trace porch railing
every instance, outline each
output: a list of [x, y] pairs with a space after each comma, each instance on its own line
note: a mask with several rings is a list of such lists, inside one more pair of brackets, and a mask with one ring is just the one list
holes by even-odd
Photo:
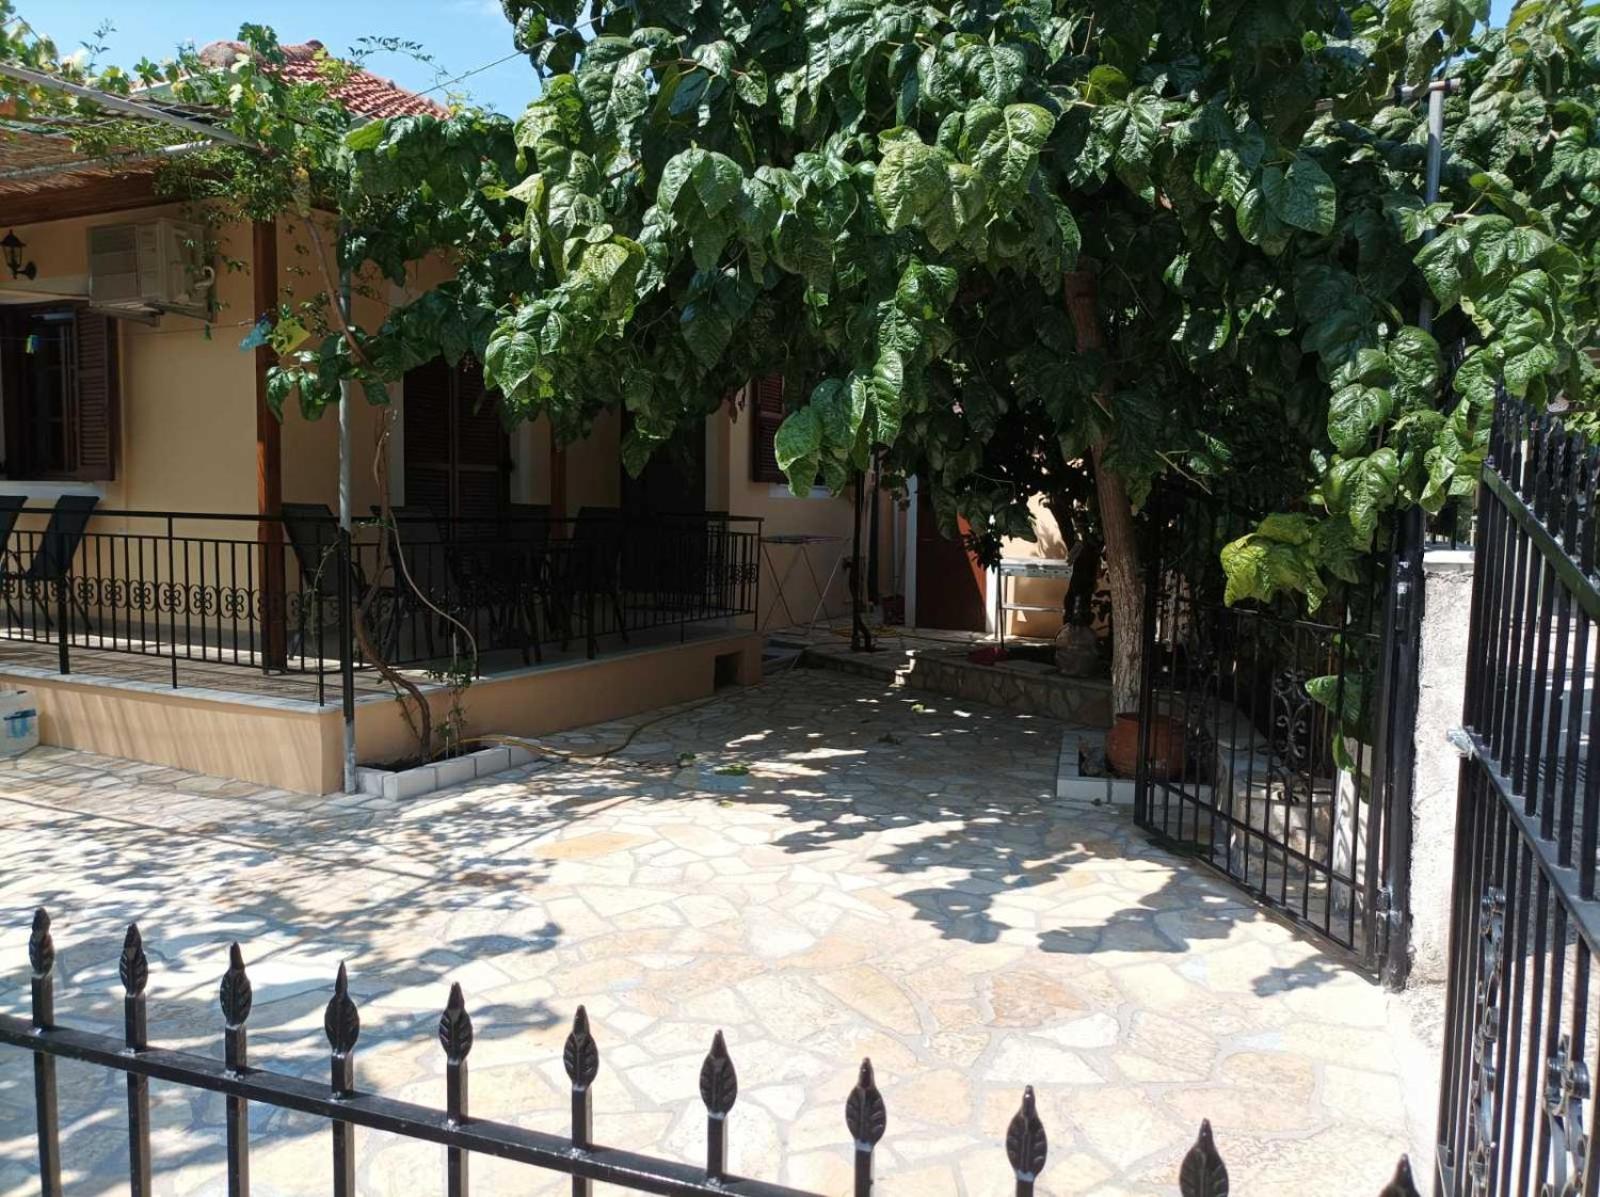
[[[369, 654], [351, 637], [351, 673], [371, 671], [373, 654], [398, 667], [424, 672], [491, 672], [541, 662], [549, 652], [595, 654], [639, 637], [752, 615], [758, 610], [760, 520], [717, 515], [629, 519], [616, 514], [575, 520], [509, 515], [487, 520], [450, 520], [397, 516], [357, 520], [346, 550], [333, 517], [287, 519], [213, 513], [97, 509], [88, 528], [68, 541], [47, 527], [48, 509], [24, 509], [0, 552], [0, 639], [48, 647], [50, 667], [62, 674], [91, 670], [171, 685], [237, 688], [242, 668], [273, 680], [265, 692], [323, 703], [338, 697], [348, 616], [359, 610]], [[116, 666], [120, 658], [142, 658], [145, 668]]]
[[[122, 1037], [74, 1029], [57, 1023], [54, 986], [55, 948], [48, 914], [36, 910], [29, 945], [31, 1014], [29, 1018], [0, 1014], [0, 1048], [20, 1049], [32, 1055], [36, 1145], [41, 1197], [61, 1197], [65, 1165], [55, 1066], [62, 1059], [126, 1073], [129, 1181], [133, 1197], [150, 1197], [153, 1180], [149, 1080], [225, 1095], [224, 1145], [229, 1197], [246, 1197], [250, 1191], [250, 1103], [311, 1114], [329, 1123], [328, 1145], [319, 1164], [306, 1159], [306, 1175], [329, 1177], [325, 1190], [339, 1197], [355, 1194], [357, 1127], [445, 1146], [444, 1190], [452, 1197], [469, 1197], [471, 1154], [487, 1155], [570, 1177], [573, 1197], [593, 1197], [595, 1182], [670, 1197], [822, 1197], [816, 1193], [733, 1175], [727, 1166], [737, 1126], [738, 1073], [721, 1031], [716, 1032], [699, 1071], [698, 1090], [706, 1113], [704, 1167], [596, 1143], [593, 1130], [593, 1085], [601, 1065], [601, 1050], [579, 1005], [561, 1057], [570, 1085], [570, 1133], [550, 1132], [472, 1116], [468, 1081], [474, 1029], [464, 992], [453, 984], [438, 1022], [437, 1036], [445, 1056], [444, 1109], [382, 1097], [358, 1088], [355, 1053], [362, 1022], [341, 964], [322, 1021], [329, 1049], [327, 1083], [260, 1067], [249, 1057], [247, 1024], [254, 996], [240, 945], [233, 943], [218, 991], [222, 1028], [222, 1059], [158, 1047], [149, 1041], [146, 989], [151, 969], [138, 926], [129, 926], [117, 968], [125, 994]], [[871, 1197], [877, 1148], [888, 1132], [892, 1114], [876, 1085], [871, 1060], [862, 1060], [855, 1086], [841, 1097], [841, 1118], [849, 1133], [853, 1197]], [[1049, 1136], [1029, 1086], [1007, 1128], [1003, 1148], [1018, 1197], [1034, 1197], [1048, 1159]], [[1228, 1197], [1229, 1177], [1208, 1122], [1202, 1122], [1197, 1140], [1177, 1164], [1181, 1197]], [[1406, 1156], [1378, 1197], [1419, 1197]], [[1081, 1191], [1070, 1172], [1049, 1187], [1063, 1197]]]

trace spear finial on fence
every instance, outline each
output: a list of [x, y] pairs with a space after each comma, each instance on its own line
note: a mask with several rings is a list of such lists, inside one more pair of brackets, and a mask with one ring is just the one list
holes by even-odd
[[727, 1146], [726, 1119], [737, 1098], [737, 1076], [722, 1033], [718, 1029], [702, 1067], [699, 1081], [701, 1097], [707, 1109], [707, 1174], [709, 1179], [723, 1179], [726, 1175]]
[[34, 913], [28, 947], [29, 958], [34, 976], [40, 978], [47, 977], [52, 971], [55, 959], [55, 951], [50, 931], [51, 921], [46, 909], [39, 907]]
[[1227, 1197], [1229, 1186], [1227, 1169], [1216, 1148], [1209, 1120], [1203, 1120], [1196, 1141], [1185, 1156], [1180, 1169], [1179, 1187], [1182, 1197]]
[[335, 1057], [348, 1057], [353, 1051], [360, 1034], [360, 1019], [358, 1009], [348, 993], [348, 979], [346, 965], [341, 961], [336, 976], [334, 993], [325, 1009], [324, 1030]]
[[1032, 1197], [1034, 1185], [1046, 1162], [1048, 1145], [1045, 1129], [1037, 1113], [1033, 1087], [1026, 1086], [1020, 1107], [1009, 1124], [1006, 1139], [1007, 1156], [1016, 1177], [1016, 1197]]
[[[145, 991], [148, 980], [148, 962], [137, 924], [130, 924], [127, 929], [118, 964], [118, 974], [125, 991], [124, 1004], [125, 1045], [130, 1052], [137, 1053], [149, 1050]], [[148, 1078], [129, 1072], [126, 1082], [128, 1111], [130, 1191], [133, 1197], [148, 1197], [152, 1190], [152, 1164]]]
[[[336, 1099], [354, 1096], [354, 1049], [360, 1034], [359, 1012], [348, 992], [348, 978], [345, 964], [341, 961], [336, 975], [334, 992], [325, 1009], [324, 1030], [331, 1048], [330, 1071], [330, 1088]], [[332, 1168], [334, 1197], [353, 1197], [356, 1191], [354, 1126], [337, 1120], [332, 1123]]]
[[[61, 1194], [59, 1128], [56, 1082], [56, 1063], [53, 1056], [38, 1051], [34, 1056], [34, 1087], [38, 1151], [42, 1192], [48, 1194]], [[53, 972], [55, 954], [48, 913], [41, 907], [35, 910], [28, 947], [32, 975], [30, 979], [31, 1022], [36, 1031], [54, 1027], [53, 994]]]
[[1388, 1185], [1380, 1192], [1379, 1197], [1420, 1197], [1419, 1191], [1416, 1187], [1408, 1156], [1401, 1155], [1394, 1174]]
[[[473, 1045], [473, 1028], [459, 983], [452, 983], [446, 1007], [439, 1020], [438, 1036], [447, 1056], [447, 1120], [453, 1126], [460, 1126], [468, 1120], [468, 1071], [467, 1058]], [[449, 1147], [446, 1154], [446, 1186], [448, 1197], [467, 1197], [469, 1154], [461, 1148]]]
[[253, 1004], [253, 988], [247, 976], [239, 945], [236, 941], [230, 947], [230, 962], [222, 980], [219, 991], [220, 1004], [228, 1029], [241, 1028], [248, 1018]]
[[873, 1182], [873, 1155], [876, 1144], [883, 1138], [886, 1128], [886, 1105], [877, 1087], [870, 1058], [863, 1058], [857, 1083], [848, 1096], [845, 1109], [846, 1123], [855, 1145], [855, 1197], [869, 1197]]
[[448, 1063], [458, 1063], [464, 1061], [472, 1049], [474, 1038], [472, 1021], [465, 1007], [464, 997], [459, 983], [452, 983], [446, 1007], [441, 1015], [438, 1026], [439, 1041], [446, 1052]]
[[[230, 947], [229, 966], [221, 981], [219, 992], [220, 1005], [225, 1019], [224, 1044], [225, 1066], [230, 1073], [241, 1074], [247, 1070], [247, 1034], [245, 1026], [253, 1004], [253, 989], [246, 973], [239, 944], [235, 941]], [[230, 1193], [249, 1193], [248, 1117], [247, 1102], [243, 1097], [228, 1095], [225, 1108], [226, 1144]]]
[[[591, 1033], [586, 1008], [580, 1004], [575, 1014], [572, 1028], [565, 1042], [563, 1053], [563, 1065], [571, 1083], [572, 1144], [575, 1149], [587, 1150], [593, 1147], [593, 1115], [591, 1086], [597, 1075], [599, 1064], [598, 1047]], [[571, 1187], [572, 1197], [591, 1197], [593, 1189], [592, 1182], [586, 1178], [574, 1176]]]
[[148, 981], [148, 960], [142, 944], [142, 937], [136, 922], [128, 926], [119, 960], [118, 973], [128, 997], [144, 994]]

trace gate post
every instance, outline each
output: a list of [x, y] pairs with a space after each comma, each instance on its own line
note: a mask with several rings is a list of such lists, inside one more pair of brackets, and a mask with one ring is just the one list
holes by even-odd
[[1464, 707], [1475, 555], [1469, 550], [1431, 550], [1424, 556], [1423, 581], [1425, 589], [1418, 668], [1419, 698], [1414, 730], [1414, 760], [1411, 813], [1413, 831], [1410, 950], [1413, 975], [1421, 981], [1440, 982], [1447, 980], [1453, 845], [1461, 755], [1449, 739]]

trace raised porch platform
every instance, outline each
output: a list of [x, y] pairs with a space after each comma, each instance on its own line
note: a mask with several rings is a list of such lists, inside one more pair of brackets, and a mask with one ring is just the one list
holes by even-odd
[[[162, 658], [75, 644], [70, 675], [59, 674], [56, 648], [50, 644], [0, 641], [0, 689], [27, 689], [36, 695], [42, 742], [304, 792], [332, 793], [343, 785], [342, 713], [337, 675], [320, 700], [303, 676], [265, 674], [252, 662], [184, 660], [183, 686], [172, 686], [169, 663]], [[612, 637], [593, 660], [578, 645], [567, 653], [549, 653], [541, 665], [523, 666], [512, 651], [485, 657], [483, 675], [464, 692], [468, 737], [492, 733], [536, 736], [708, 696], [721, 684], [750, 684], [760, 676], [761, 637], [727, 620], [634, 633], [626, 645]], [[358, 760], [372, 764], [402, 757], [414, 750], [401, 710], [380, 678], [366, 671], [357, 672], [356, 728]], [[419, 672], [413, 674], [440, 717], [450, 704], [449, 689]]]

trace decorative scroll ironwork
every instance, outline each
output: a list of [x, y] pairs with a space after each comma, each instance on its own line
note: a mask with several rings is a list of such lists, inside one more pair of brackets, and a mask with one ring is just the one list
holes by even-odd
[[1541, 1197], [1577, 1197], [1586, 1170], [1589, 1144], [1584, 1130], [1583, 1105], [1591, 1096], [1590, 1079], [1586, 1063], [1573, 1057], [1571, 1035], [1562, 1034], [1556, 1050], [1546, 1063], [1545, 1111], [1550, 1137], [1550, 1180], [1541, 1191]]
[[[233, 1193], [249, 1192], [248, 1102], [258, 1102], [320, 1116], [331, 1125], [334, 1197], [354, 1197], [356, 1128], [368, 1128], [445, 1145], [448, 1192], [468, 1197], [468, 1156], [483, 1153], [572, 1176], [574, 1197], [588, 1197], [595, 1181], [678, 1197], [820, 1197], [808, 1192], [731, 1175], [725, 1170], [738, 1092], [737, 1074], [725, 1037], [717, 1031], [700, 1071], [699, 1090], [708, 1115], [706, 1167], [702, 1168], [594, 1144], [590, 1099], [601, 1061], [585, 1008], [578, 1007], [561, 1056], [573, 1090], [574, 1125], [570, 1137], [472, 1117], [467, 1104], [467, 1062], [475, 1042], [472, 1021], [461, 985], [453, 983], [436, 1032], [447, 1061], [445, 1112], [360, 1091], [355, 1084], [354, 1054], [360, 1033], [360, 1016], [341, 962], [324, 1014], [323, 1029], [331, 1052], [329, 1086], [246, 1064], [244, 1036], [254, 997], [239, 945], [232, 945], [218, 991], [224, 1022], [224, 1060], [151, 1047], [143, 1035], [148, 962], [138, 926], [129, 926], [119, 961], [128, 1009], [127, 1041], [55, 1025], [52, 1013], [54, 952], [49, 915], [42, 909], [35, 913], [28, 957], [34, 978], [32, 1019], [0, 1014], [0, 1047], [29, 1051], [35, 1060], [41, 1174], [46, 1197], [61, 1195], [54, 1065], [59, 1057], [125, 1073], [129, 1087], [130, 1175], [135, 1197], [150, 1197], [149, 1078], [226, 1095], [228, 1185]], [[853, 1197], [872, 1197], [874, 1149], [885, 1136], [889, 1116], [870, 1061], [865, 1059], [842, 1107], [856, 1157]], [[1048, 1137], [1030, 1085], [1008, 1127], [1004, 1145], [1019, 1197], [1032, 1195], [1048, 1160]], [[1207, 1121], [1180, 1165], [1179, 1186], [1183, 1197], [1228, 1197], [1228, 1176]], [[1571, 1120], [1570, 1103], [1586, 1099], [1587, 1074], [1565, 1060], [1559, 1070], [1565, 1125], [1581, 1138], [1581, 1124]], [[1380, 1197], [1418, 1197], [1405, 1158]]]
[[1474, 1194], [1487, 1192], [1496, 1150], [1495, 1120], [1498, 1072], [1494, 1054], [1499, 1032], [1499, 1011], [1498, 998], [1503, 957], [1505, 894], [1491, 885], [1480, 900], [1480, 932], [1479, 975], [1475, 999], [1476, 1003], [1471, 1100], [1474, 1115], [1468, 1168]]
[[[214, 662], [252, 667], [307, 684], [323, 702], [328, 679], [341, 673], [342, 604], [360, 605], [371, 643], [391, 665], [428, 669], [462, 651], [456, 636], [470, 639], [481, 657], [511, 650], [531, 664], [545, 645], [580, 641], [593, 657], [605, 638], [755, 614], [759, 607], [760, 520], [719, 517], [599, 521], [600, 534], [589, 535], [584, 522], [507, 517], [500, 521], [412, 520], [382, 534], [374, 523], [357, 527], [345, 559], [331, 516], [258, 525], [255, 516], [100, 511], [95, 515], [121, 517], [133, 531], [85, 530], [63, 574], [37, 533], [14, 531], [9, 555], [15, 564], [0, 576], [0, 638], [58, 646], [62, 672], [70, 672], [73, 649], [165, 658], [175, 688], [183, 668]], [[353, 668], [372, 667], [359, 650]]]

